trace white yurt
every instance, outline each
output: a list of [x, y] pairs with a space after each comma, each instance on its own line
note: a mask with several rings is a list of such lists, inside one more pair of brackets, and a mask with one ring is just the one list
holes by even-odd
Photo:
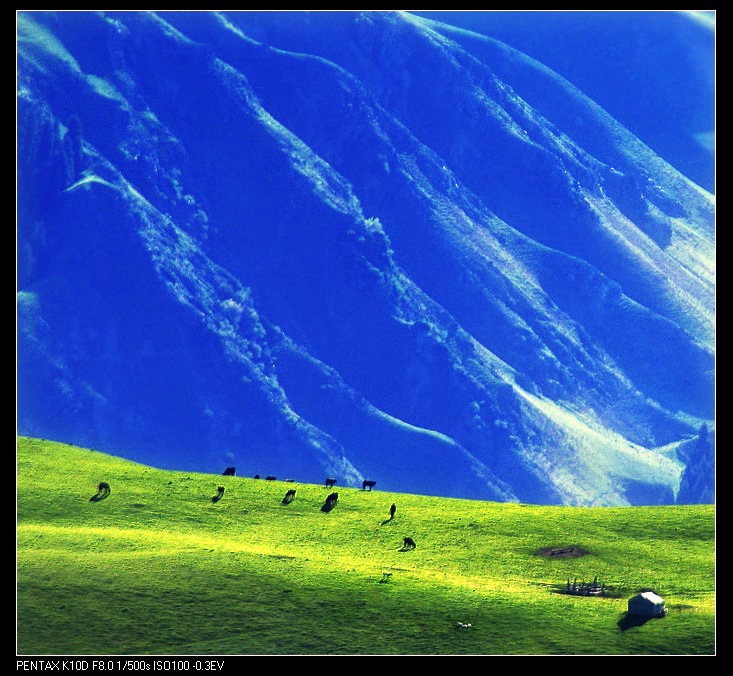
[[653, 592], [652, 591], [642, 592], [629, 599], [628, 604], [628, 614], [647, 617], [663, 617], [666, 613], [665, 604], [664, 599]]

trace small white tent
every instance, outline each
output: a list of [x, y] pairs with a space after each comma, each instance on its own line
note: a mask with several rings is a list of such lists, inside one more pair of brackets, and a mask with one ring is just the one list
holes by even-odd
[[648, 591], [640, 593], [628, 600], [628, 614], [647, 617], [663, 617], [666, 613], [664, 599], [653, 592]]

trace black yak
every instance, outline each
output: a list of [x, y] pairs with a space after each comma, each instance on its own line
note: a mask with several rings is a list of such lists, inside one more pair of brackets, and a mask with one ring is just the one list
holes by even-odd
[[293, 501], [296, 495], [296, 489], [291, 489], [286, 492], [286, 493], [282, 501], [283, 504], [288, 504]]
[[414, 541], [411, 537], [404, 537], [403, 541], [403, 545], [400, 551], [404, 551], [416, 549], [416, 545]]
[[269, 475], [265, 477], [265, 480], [272, 481], [276, 480], [276, 476], [270, 475]]
[[225, 491], [225, 487], [224, 486], [220, 486], [219, 485], [217, 494], [212, 497], [212, 502], [215, 503], [219, 501], [222, 498]]
[[363, 483], [362, 490], [366, 490], [367, 488], [371, 491], [374, 486], [376, 485], [376, 481], [370, 480], [364, 480]]
[[236, 474], [236, 468], [234, 467], [227, 467], [223, 473], [224, 476], [235, 476]]
[[334, 484], [337, 483], [336, 479], [334, 478], [329, 478], [331, 477], [325, 479], [325, 486], [328, 488], [333, 488]]
[[110, 485], [106, 482], [101, 482], [98, 486], [98, 491], [95, 495], [90, 498], [90, 501], [95, 502], [100, 501], [104, 499], [110, 495], [111, 491]]
[[326, 499], [324, 504], [321, 508], [321, 511], [328, 512], [332, 510], [338, 502], [338, 492], [334, 492], [329, 494]]

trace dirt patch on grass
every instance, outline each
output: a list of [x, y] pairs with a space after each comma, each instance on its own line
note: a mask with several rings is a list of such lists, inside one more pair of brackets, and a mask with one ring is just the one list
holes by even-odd
[[535, 555], [540, 556], [544, 556], [550, 558], [578, 558], [589, 554], [589, 552], [577, 546], [569, 545], [571, 546], [553, 547], [545, 547], [534, 552]]

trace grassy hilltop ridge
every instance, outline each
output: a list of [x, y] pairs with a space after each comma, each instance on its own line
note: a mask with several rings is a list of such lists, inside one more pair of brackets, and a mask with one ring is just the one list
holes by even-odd
[[[98, 452], [20, 436], [17, 451], [17, 652], [22, 655], [451, 654], [499, 655], [594, 654], [715, 654], [715, 510], [713, 505], [606, 508], [552, 507], [439, 498], [340, 487], [338, 505], [327, 514], [320, 509], [331, 489], [318, 485], [159, 470]], [[668, 616], [634, 625], [626, 618], [627, 599], [641, 589], [653, 589], [666, 600]], [[590, 581], [595, 577], [609, 589], [606, 597], [582, 597], [557, 593], [567, 580]], [[101, 481], [109, 483], [112, 494], [99, 502], [90, 501]], [[541, 551], [574, 547], [582, 556], [547, 556]], [[400, 551], [404, 535], [415, 539], [414, 551]], [[291, 487], [298, 491], [292, 503], [283, 505], [282, 498]], [[225, 488], [222, 499], [213, 503], [219, 485]], [[397, 505], [395, 517], [389, 521], [389, 506]]]

